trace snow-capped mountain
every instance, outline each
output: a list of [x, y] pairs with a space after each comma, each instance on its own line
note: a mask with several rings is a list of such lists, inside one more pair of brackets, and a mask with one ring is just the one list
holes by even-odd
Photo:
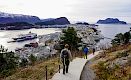
[[37, 16], [33, 16], [20, 14], [10, 14], [8, 13], [0, 12], [0, 24], [8, 23], [13, 22], [25, 22], [32, 23], [33, 24], [37, 22], [41, 22], [41, 21]]

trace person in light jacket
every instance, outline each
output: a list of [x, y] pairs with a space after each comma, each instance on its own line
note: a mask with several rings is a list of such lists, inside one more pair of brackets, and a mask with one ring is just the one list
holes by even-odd
[[65, 70], [67, 74], [68, 72], [68, 70], [70, 61], [72, 61], [72, 56], [70, 50], [68, 50], [69, 46], [67, 43], [64, 48], [64, 49], [61, 50], [60, 58], [61, 58], [63, 65], [63, 74], [65, 74]]

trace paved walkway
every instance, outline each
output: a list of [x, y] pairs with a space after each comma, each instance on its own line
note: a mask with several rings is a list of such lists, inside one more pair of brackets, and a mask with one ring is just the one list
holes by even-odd
[[56, 73], [55, 74], [51, 80], [80, 80], [80, 78], [83, 68], [88, 60], [92, 59], [93, 57], [97, 55], [100, 51], [98, 51], [94, 53], [96, 54], [94, 55], [92, 54], [88, 55], [87, 59], [81, 58], [76, 58], [70, 63], [69, 68], [69, 72], [64, 75], [63, 74], [62, 72], [64, 71], [61, 69], [60, 71], [61, 73], [58, 72]]
[[95, 73], [93, 72], [95, 71], [91, 69], [90, 66], [94, 61], [93, 57], [92, 59], [88, 61], [85, 65], [81, 74], [80, 80], [95, 80], [97, 77]]

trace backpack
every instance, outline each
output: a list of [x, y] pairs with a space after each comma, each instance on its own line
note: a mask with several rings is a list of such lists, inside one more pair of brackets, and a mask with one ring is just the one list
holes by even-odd
[[64, 60], [67, 61], [69, 57], [68, 52], [67, 50], [63, 50], [62, 53], [62, 60], [66, 59]]

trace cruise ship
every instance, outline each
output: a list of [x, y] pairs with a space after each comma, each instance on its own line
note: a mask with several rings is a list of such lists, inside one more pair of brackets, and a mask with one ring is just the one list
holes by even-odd
[[26, 34], [19, 34], [16, 38], [12, 38], [14, 41], [19, 42], [27, 40], [31, 40], [37, 38], [37, 34], [35, 33], [28, 32], [30, 33]]

